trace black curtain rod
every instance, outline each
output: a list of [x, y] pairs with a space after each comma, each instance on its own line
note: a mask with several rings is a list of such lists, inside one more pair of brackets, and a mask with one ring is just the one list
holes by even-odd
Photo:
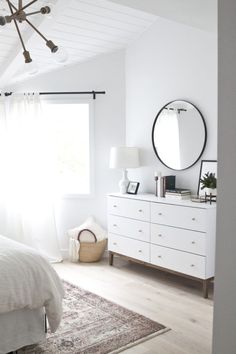
[[[81, 92], [40, 92], [39, 95], [93, 95], [93, 99], [95, 100], [97, 95], [103, 94], [107, 94], [106, 93], [105, 91], [83, 91]], [[11, 92], [7, 92], [9, 93], [4, 93], [5, 96], [10, 96], [14, 93]]]

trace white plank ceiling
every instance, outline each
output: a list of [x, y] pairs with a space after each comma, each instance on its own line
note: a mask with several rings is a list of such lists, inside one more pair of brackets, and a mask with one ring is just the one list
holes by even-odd
[[[125, 48], [134, 41], [156, 21], [157, 17], [153, 15], [105, 0], [39, 0], [28, 9], [36, 10], [47, 4], [52, 5], [52, 14], [51, 19], [46, 16], [38, 15], [33, 16], [29, 19], [46, 37], [54, 42], [60, 47], [65, 48], [69, 55], [67, 62], [62, 65], [70, 65], [80, 62], [85, 61], [98, 55], [111, 52]], [[29, 77], [25, 72], [25, 68], [24, 59], [22, 55], [22, 49], [13, 23], [0, 28], [0, 89], [14, 82], [27, 78]], [[30, 51], [32, 59], [37, 63], [39, 69], [38, 76], [39, 74], [57, 69], [63, 64], [56, 63], [49, 49], [45, 46], [45, 42], [26, 24], [19, 24], [28, 50]], [[9, 11], [5, 0], [0, 0], [0, 15], [8, 15]], [[12, 0], [13, 5], [17, 5], [17, 0]], [[24, 5], [30, 1], [23, 1]]]

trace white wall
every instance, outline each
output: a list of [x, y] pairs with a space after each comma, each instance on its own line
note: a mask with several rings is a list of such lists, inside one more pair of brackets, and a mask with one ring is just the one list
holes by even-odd
[[190, 188], [193, 192], [197, 192], [200, 162], [191, 169], [178, 173], [167, 169], [159, 161], [154, 154], [151, 141], [151, 132], [154, 119], [161, 107], [172, 100], [183, 99], [192, 102], [200, 109], [206, 121], [208, 133], [207, 145], [202, 159], [217, 159], [217, 40], [216, 35], [167, 20], [159, 18], [157, 22], [139, 39], [127, 50], [126, 57], [126, 136], [127, 144], [131, 146], [140, 146], [141, 150], [141, 158], [143, 165], [141, 169], [130, 171], [130, 176], [133, 180], [140, 181], [142, 190], [154, 192], [154, 185], [153, 178], [155, 169], [165, 174], [177, 174], [178, 187]]
[[218, 174], [218, 193], [217, 230], [216, 256], [215, 302], [214, 313], [213, 354], [236, 354], [236, 244], [236, 190], [235, 186], [236, 164], [236, 71], [235, 63], [236, 51], [235, 41], [236, 31], [235, 12], [236, 14], [236, 4], [235, 0], [219, 0], [219, 97], [219, 144], [218, 151], [219, 155]]
[[95, 196], [90, 199], [69, 199], [61, 201], [57, 206], [57, 221], [61, 245], [62, 250], [67, 248], [67, 241], [65, 237], [65, 231], [80, 224], [88, 215], [95, 215], [99, 222], [106, 227], [106, 194], [117, 189], [117, 182], [120, 178], [120, 171], [113, 170], [109, 170], [108, 166], [110, 147], [114, 145], [124, 145], [125, 137], [125, 82], [124, 59], [124, 52], [100, 56], [90, 61], [68, 68], [35, 78], [27, 82], [8, 88], [11, 91], [27, 92], [28, 91], [79, 91], [102, 90], [106, 90], [106, 95], [98, 96], [95, 105], [95, 154], [94, 158], [95, 162], [94, 178], [95, 182]]
[[[155, 156], [152, 146], [151, 139], [152, 124], [157, 113], [164, 104], [175, 99], [185, 99], [197, 105], [205, 117], [208, 130], [208, 141], [203, 159], [217, 159], [217, 65], [216, 36], [212, 34], [164, 19], [159, 18], [157, 22], [132, 45], [128, 49], [126, 53], [126, 68], [124, 53], [120, 52], [98, 57], [90, 61], [33, 79], [27, 82], [10, 87], [10, 91], [41, 91], [106, 90], [107, 94], [103, 96], [99, 96], [96, 102], [95, 117], [95, 178], [96, 194], [94, 199], [82, 199], [64, 200], [58, 208], [57, 217], [62, 249], [66, 248], [67, 244], [64, 234], [68, 228], [76, 226], [90, 214], [94, 214], [102, 224], [106, 226], [106, 201], [105, 196], [107, 192], [117, 190], [117, 181], [119, 177], [119, 171], [108, 170], [108, 158], [110, 146], [115, 145], [123, 145], [125, 141], [125, 99], [126, 101], [126, 140], [128, 145], [141, 147], [141, 159], [143, 166], [139, 169], [130, 171], [130, 178], [141, 182], [141, 190], [148, 192], [154, 192], [154, 185], [153, 178], [154, 170], [160, 170], [165, 174], [178, 174], [177, 182], [179, 186], [191, 188], [193, 192], [197, 190], [200, 162], [194, 167], [189, 170], [177, 173], [166, 169]], [[126, 74], [126, 96], [125, 93], [125, 72]]]

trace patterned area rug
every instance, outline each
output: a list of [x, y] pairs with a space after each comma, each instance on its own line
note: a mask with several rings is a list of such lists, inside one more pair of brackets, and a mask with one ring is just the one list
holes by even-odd
[[64, 282], [66, 294], [64, 302], [64, 313], [62, 322], [60, 327], [55, 334], [48, 333], [47, 342], [41, 345], [27, 347], [17, 352], [21, 354], [96, 354], [117, 353], [157, 335], [166, 332], [167, 328], [160, 324], [122, 307], [99, 296], [68, 283]]

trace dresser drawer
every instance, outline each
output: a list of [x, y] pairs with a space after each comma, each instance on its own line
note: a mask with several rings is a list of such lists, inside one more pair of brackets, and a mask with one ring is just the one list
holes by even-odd
[[108, 210], [109, 214], [113, 214], [114, 215], [127, 217], [140, 220], [143, 221], [150, 221], [150, 203], [148, 202], [137, 200], [133, 200], [124, 198], [114, 197], [108, 197]]
[[135, 240], [109, 233], [108, 240], [108, 248], [109, 250], [129, 257], [137, 259], [141, 261], [148, 262], [150, 261], [150, 244], [140, 241]]
[[203, 232], [206, 231], [206, 212], [204, 209], [188, 207], [181, 206], [167, 205], [155, 203], [151, 203], [151, 222], [165, 225], [178, 227], [193, 230], [199, 231]]
[[154, 245], [151, 245], [151, 264], [155, 265], [175, 271], [199, 278], [204, 279], [206, 278], [206, 269], [205, 271], [206, 264], [205, 257], [184, 252], [163, 247]]
[[117, 216], [113, 215], [109, 215], [108, 222], [108, 231], [111, 233], [120, 235], [136, 239], [141, 241], [150, 242], [150, 223], [122, 217]]
[[166, 226], [157, 224], [151, 224], [151, 243], [162, 246], [164, 246], [179, 250], [185, 251], [205, 256], [206, 254], [206, 234], [204, 233], [188, 230], [171, 227]]

